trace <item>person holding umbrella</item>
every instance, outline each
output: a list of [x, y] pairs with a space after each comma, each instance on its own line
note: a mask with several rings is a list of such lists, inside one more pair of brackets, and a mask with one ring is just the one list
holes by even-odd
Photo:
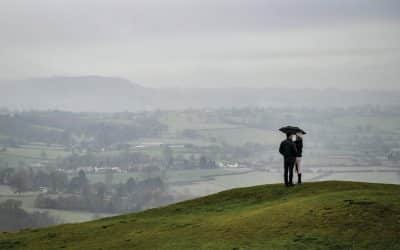
[[280, 129], [278, 129], [286, 134], [286, 140], [282, 141], [279, 148], [279, 151], [284, 158], [284, 181], [286, 186], [293, 186], [293, 169], [296, 164], [296, 171], [298, 175], [298, 183], [301, 184], [301, 171], [300, 167], [302, 152], [303, 144], [302, 146], [302, 141], [299, 135], [302, 134], [302, 135], [307, 133], [301, 129], [297, 127], [287, 126]]
[[296, 146], [294, 142], [294, 138], [295, 134], [291, 131], [287, 131], [286, 136], [286, 140], [282, 141], [280, 145], [279, 150], [280, 154], [284, 157], [284, 182], [286, 187], [293, 186], [293, 170], [296, 159], [297, 154], [297, 150]]
[[297, 134], [296, 132], [296, 138], [295, 142], [294, 142], [296, 146], [297, 152], [295, 163], [295, 170], [297, 174], [298, 178], [298, 184], [301, 184], [302, 182], [302, 175], [301, 168], [302, 158], [303, 144], [303, 140], [302, 136], [303, 134], [302, 132], [298, 132]]

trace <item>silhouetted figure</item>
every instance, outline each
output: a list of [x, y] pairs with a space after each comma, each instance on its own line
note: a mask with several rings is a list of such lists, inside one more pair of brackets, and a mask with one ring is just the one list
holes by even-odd
[[293, 170], [296, 159], [297, 154], [297, 150], [296, 145], [294, 142], [294, 136], [296, 135], [291, 134], [287, 134], [287, 136], [286, 140], [282, 141], [280, 145], [279, 152], [283, 155], [284, 159], [284, 181], [286, 186], [293, 186]]
[[301, 169], [302, 161], [303, 140], [301, 134], [297, 134], [296, 137], [295, 145], [296, 145], [297, 152], [295, 164], [295, 168], [298, 178], [298, 184], [301, 184], [302, 182], [302, 173]]

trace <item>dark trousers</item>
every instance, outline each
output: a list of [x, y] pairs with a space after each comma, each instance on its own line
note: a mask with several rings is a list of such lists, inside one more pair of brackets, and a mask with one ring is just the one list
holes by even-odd
[[295, 157], [286, 157], [288, 158], [284, 158], [284, 179], [285, 185], [293, 184], [293, 172], [294, 166], [296, 159]]

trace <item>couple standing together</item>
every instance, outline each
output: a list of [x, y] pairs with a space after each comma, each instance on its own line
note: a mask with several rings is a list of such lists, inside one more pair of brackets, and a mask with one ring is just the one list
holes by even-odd
[[298, 178], [298, 184], [302, 184], [301, 177], [302, 177], [301, 168], [302, 157], [303, 141], [302, 137], [304, 133], [299, 132], [295, 133], [291, 133], [287, 132], [286, 135], [286, 140], [282, 141], [280, 145], [279, 152], [283, 155], [284, 159], [284, 180], [285, 186], [290, 187], [288, 186], [293, 186], [293, 169], [295, 168]]

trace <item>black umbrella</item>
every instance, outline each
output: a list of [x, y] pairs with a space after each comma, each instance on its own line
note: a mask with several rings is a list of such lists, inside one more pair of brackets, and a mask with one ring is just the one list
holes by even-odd
[[279, 129], [279, 130], [284, 133], [289, 134], [294, 134], [299, 133], [306, 134], [306, 132], [298, 127], [292, 126], [286, 126]]
[[304, 130], [300, 129], [299, 132], [303, 134], [303, 135], [307, 134]]

